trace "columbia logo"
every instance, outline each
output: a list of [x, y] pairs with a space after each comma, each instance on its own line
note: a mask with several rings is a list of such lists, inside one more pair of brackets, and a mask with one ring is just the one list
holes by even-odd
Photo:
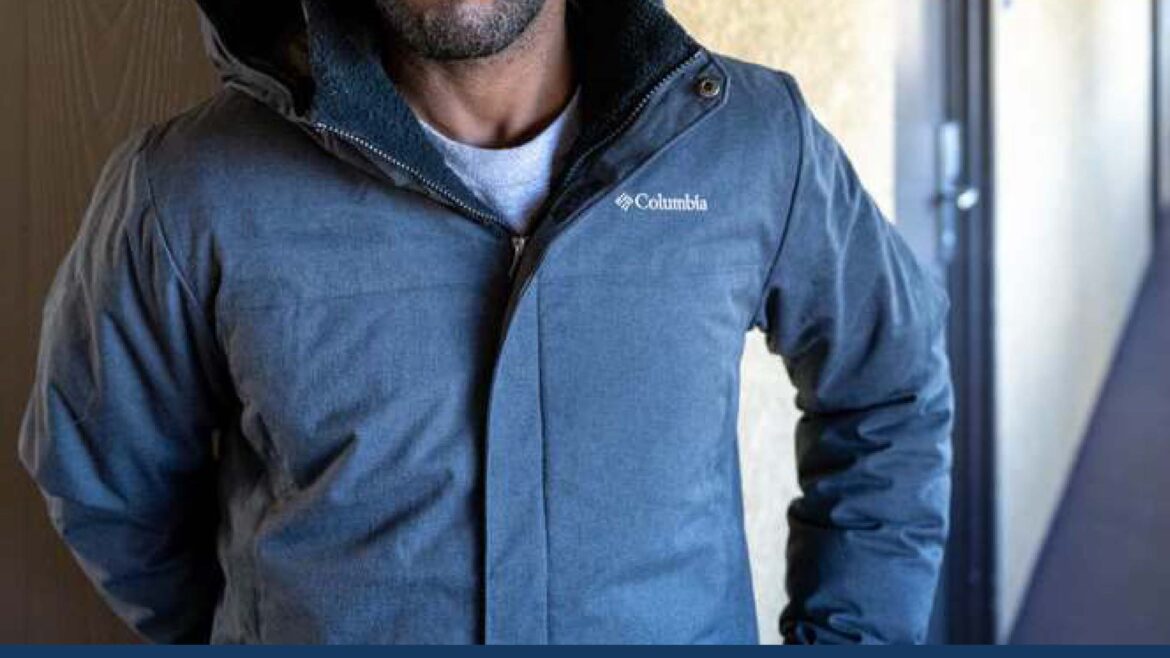
[[655, 194], [640, 193], [634, 194], [622, 193], [615, 200], [615, 204], [624, 212], [635, 210], [647, 212], [664, 212], [705, 213], [709, 212], [709, 201], [701, 195], [693, 194], [685, 194], [681, 196], [667, 196], [661, 193]]

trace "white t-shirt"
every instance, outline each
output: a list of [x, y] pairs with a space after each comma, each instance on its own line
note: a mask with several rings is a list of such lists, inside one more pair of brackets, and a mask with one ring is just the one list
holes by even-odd
[[557, 118], [539, 134], [524, 144], [513, 147], [498, 149], [476, 147], [450, 139], [420, 118], [420, 123], [450, 167], [477, 196], [502, 214], [501, 218], [519, 235], [528, 234], [535, 219], [534, 214], [549, 194], [551, 185], [566, 153], [575, 138], [578, 127], [578, 91]]

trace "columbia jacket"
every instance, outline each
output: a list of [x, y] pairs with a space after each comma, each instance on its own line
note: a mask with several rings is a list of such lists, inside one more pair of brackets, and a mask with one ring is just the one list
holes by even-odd
[[947, 301], [864, 190], [841, 147], [812, 115], [790, 75], [714, 54], [697, 43], [654, 1], [572, 2], [569, 22], [583, 96], [581, 134], [532, 235], [514, 236], [443, 163], [379, 64], [368, 4], [305, 0], [201, 0], [211, 51], [226, 83], [221, 93], [183, 115], [138, 133], [112, 156], [45, 304], [37, 377], [20, 434], [20, 458], [45, 495], [51, 520], [110, 606], [143, 636], [159, 642], [562, 643], [755, 643], [758, 639], [743, 521], [736, 434], [740, 360], [747, 331], [760, 330], [798, 388], [797, 454], [802, 495], [789, 509], [788, 605], [778, 624], [788, 642], [916, 642], [924, 637], [947, 529], [952, 401], [943, 337]]

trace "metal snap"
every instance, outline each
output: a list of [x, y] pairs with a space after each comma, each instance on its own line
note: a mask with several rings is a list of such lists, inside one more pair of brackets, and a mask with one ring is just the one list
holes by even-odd
[[711, 76], [703, 76], [698, 82], [696, 86], [697, 93], [703, 98], [710, 99], [718, 97], [722, 92], [723, 87], [722, 82], [719, 78]]

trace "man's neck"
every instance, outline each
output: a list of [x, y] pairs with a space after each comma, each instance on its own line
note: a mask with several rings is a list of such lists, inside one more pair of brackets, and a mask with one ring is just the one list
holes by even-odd
[[385, 59], [387, 72], [406, 101], [425, 121], [447, 136], [460, 142], [487, 148], [503, 148], [525, 142], [550, 124], [572, 98], [575, 87], [573, 66], [565, 20], [566, 0], [550, 0], [523, 35], [504, 51], [487, 58], [457, 61], [439, 61], [422, 58], [400, 48], [388, 47]]

